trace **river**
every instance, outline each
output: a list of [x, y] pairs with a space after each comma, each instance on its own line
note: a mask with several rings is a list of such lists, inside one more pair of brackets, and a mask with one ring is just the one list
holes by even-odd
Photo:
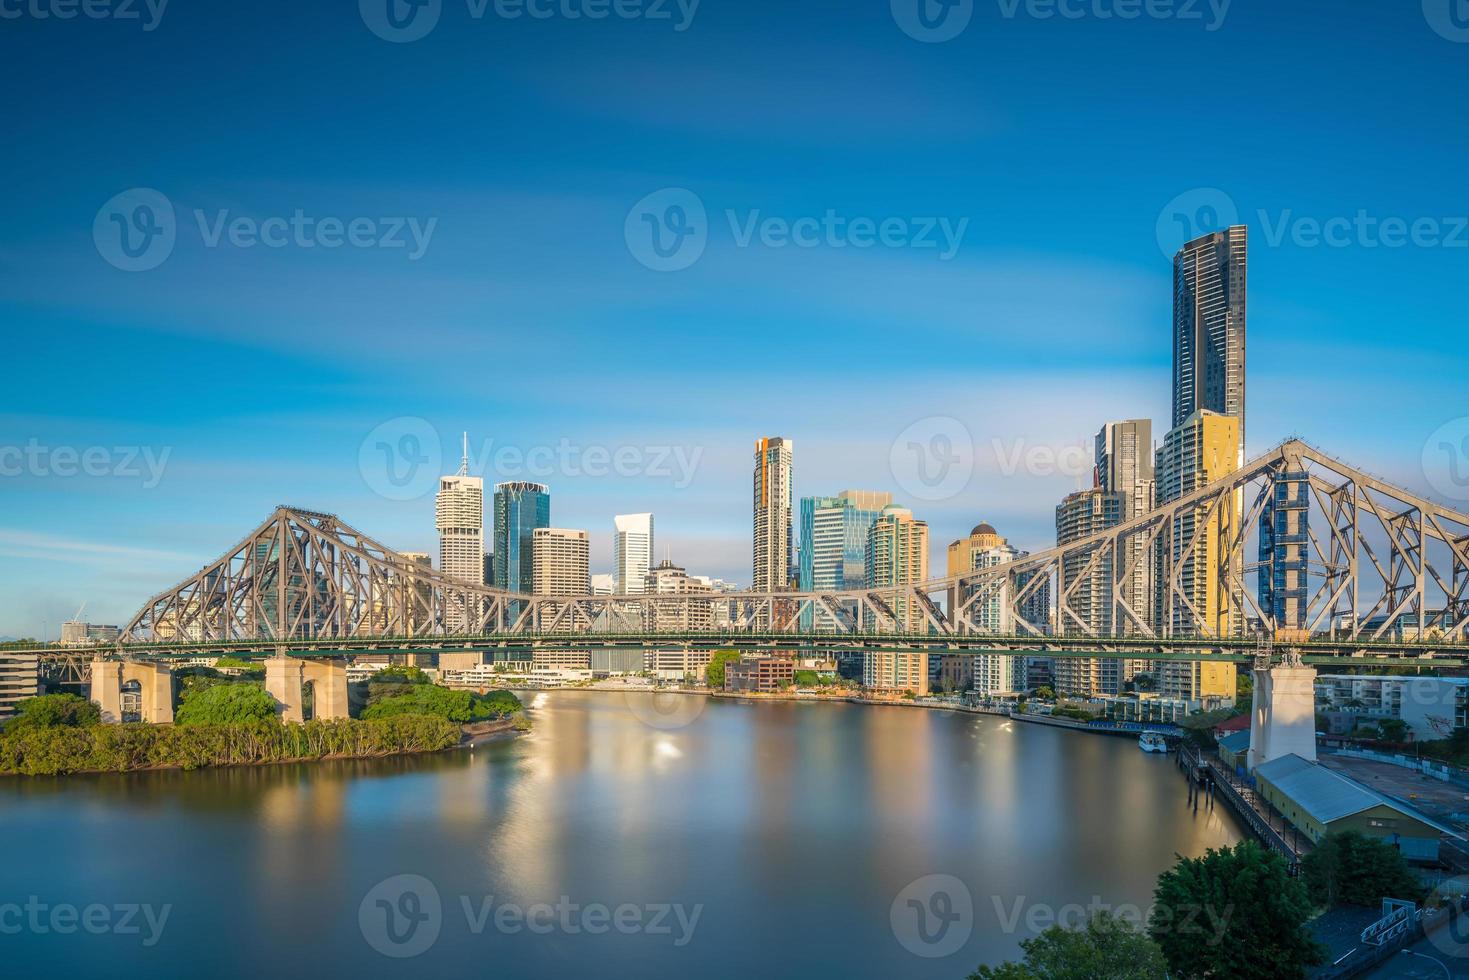
[[963, 979], [977, 964], [1012, 957], [1033, 930], [1099, 902], [1130, 913], [1147, 906], [1156, 876], [1176, 859], [1239, 840], [1240, 831], [1226, 810], [1192, 809], [1172, 758], [1144, 755], [1132, 741], [980, 716], [896, 706], [717, 701], [687, 696], [559, 691], [530, 695], [531, 735], [437, 756], [207, 771], [0, 780], [0, 959], [10, 976], [289, 977], [807, 977]]

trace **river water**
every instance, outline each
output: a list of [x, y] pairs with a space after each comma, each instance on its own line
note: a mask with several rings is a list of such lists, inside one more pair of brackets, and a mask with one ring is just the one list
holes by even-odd
[[606, 692], [549, 692], [530, 696], [531, 735], [437, 756], [193, 772], [0, 780], [0, 965], [12, 976], [286, 977], [428, 976], [773, 978], [822, 976], [963, 979], [976, 965], [1018, 955], [1018, 942], [1053, 921], [1100, 902], [1129, 914], [1148, 905], [1156, 876], [1176, 859], [1239, 840], [1240, 830], [1225, 810], [1193, 809], [1172, 758], [1144, 755], [1130, 739], [1071, 732], [997, 718], [904, 707], [728, 701]]

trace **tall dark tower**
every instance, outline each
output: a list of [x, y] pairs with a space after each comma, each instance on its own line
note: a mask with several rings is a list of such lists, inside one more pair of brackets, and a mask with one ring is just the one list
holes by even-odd
[[1185, 244], [1174, 257], [1174, 337], [1172, 427], [1176, 428], [1201, 408], [1240, 419], [1240, 460], [1243, 464], [1245, 446], [1247, 226], [1235, 225], [1219, 232], [1208, 233]]

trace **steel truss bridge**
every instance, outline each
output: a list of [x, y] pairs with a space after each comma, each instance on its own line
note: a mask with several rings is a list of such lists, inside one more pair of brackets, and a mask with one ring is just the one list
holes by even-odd
[[1298, 440], [1290, 440], [1231, 473], [1132, 520], [1011, 562], [929, 582], [849, 591], [614, 595], [526, 595], [459, 580], [405, 557], [326, 513], [282, 506], [219, 558], [147, 602], [126, 626], [112, 653], [159, 658], [217, 654], [330, 656], [374, 651], [525, 650], [541, 646], [698, 646], [1011, 653], [1017, 655], [1252, 661], [1265, 641], [1288, 634], [1306, 662], [1458, 664], [1469, 657], [1469, 518], [1366, 474]]

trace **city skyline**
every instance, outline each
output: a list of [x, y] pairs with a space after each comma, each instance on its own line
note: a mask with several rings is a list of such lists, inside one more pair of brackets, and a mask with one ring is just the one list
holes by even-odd
[[[491, 108], [417, 80], [484, 64], [473, 32], [447, 30], [390, 51], [408, 80], [402, 98], [429, 106], [403, 144], [383, 148], [355, 95], [379, 70], [383, 42], [318, 10], [289, 10], [285, 23], [229, 22], [234, 44], [279, 58], [339, 41], [340, 65], [287, 143], [259, 138], [282, 121], [208, 75], [187, 88], [156, 78], [153, 136], [171, 151], [25, 170], [0, 186], [13, 232], [0, 266], [0, 297], [20, 363], [4, 425], [6, 514], [0, 522], [0, 584], [13, 599], [0, 614], [0, 635], [52, 634], [83, 600], [106, 622], [131, 611], [118, 571], [150, 588], [209, 558], [208, 547], [281, 501], [350, 515], [402, 549], [438, 554], [424, 499], [360, 475], [363, 458], [379, 462], [373, 431], [400, 419], [423, 419], [438, 443], [428, 480], [451, 470], [461, 430], [484, 434], [472, 448], [475, 476], [554, 483], [560, 524], [599, 529], [610, 514], [656, 511], [662, 539], [709, 574], [748, 584], [747, 441], [779, 431], [803, 446], [793, 493], [818, 496], [848, 485], [887, 488], [929, 520], [936, 547], [984, 519], [1032, 550], [1055, 533], [1047, 506], [1087, 484], [1084, 474], [1006, 471], [1029, 450], [1084, 447], [1101, 419], [1150, 418], [1159, 437], [1171, 416], [1171, 256], [1201, 213], [1249, 226], [1251, 236], [1250, 457], [1296, 433], [1443, 503], [1445, 470], [1424, 474], [1430, 436], [1465, 413], [1457, 381], [1469, 369], [1456, 312], [1466, 250], [1453, 244], [1463, 199], [1452, 176], [1465, 148], [1452, 86], [1413, 86], [1415, 72], [1453, 74], [1459, 53], [1412, 11], [1308, 5], [1234, 11], [1229, 29], [1211, 33], [1160, 23], [1002, 21], [989, 11], [950, 44], [917, 45], [880, 9], [782, 11], [784, 60], [766, 85], [732, 95], [719, 82], [770, 39], [761, 13], [709, 8], [666, 58], [651, 55], [666, 39], [623, 25], [616, 54], [579, 33], [523, 34], [489, 66], [506, 98]], [[964, 245], [948, 262], [914, 249], [740, 247], [724, 216], [821, 217], [829, 210], [849, 217], [970, 217]], [[428, 251], [208, 247], [193, 218], [290, 216], [299, 207], [314, 216], [439, 218]], [[132, 187], [154, 187], [171, 201], [182, 229], [172, 255], [155, 270], [127, 273], [98, 256], [91, 224], [106, 201]], [[629, 255], [623, 223], [638, 200], [667, 187], [688, 187], [718, 229], [693, 267], [660, 274]], [[953, 498], [916, 500], [892, 472], [890, 448], [911, 424], [958, 418], [974, 442], [974, 470]], [[697, 466], [623, 478], [494, 471], [480, 448], [677, 447]], [[1238, 55], [1251, 58], [1201, 138], [1153, 144], [1181, 118], [1180, 96], [1159, 92], [1158, 78]], [[17, 48], [14, 69], [50, 79], [57, 106], [122, 147], [137, 130], [93, 102], [94, 88], [47, 66], [48, 25], [17, 23], [39, 42]], [[1251, 107], [1299, 100], [1317, 81], [1311, 63], [1370, 58], [1384, 73], [1343, 79], [1332, 94], [1351, 116], [1306, 129]], [[558, 354], [555, 377], [500, 368], [479, 384], [444, 385], [443, 360], [500, 366], [522, 337]], [[197, 32], [221, 27], [222, 12], [201, 10], [148, 36], [162, 63], [198, 63]], [[39, 106], [16, 105], [14, 131], [47, 160], [83, 160]], [[814, 80], [850, 76], [846, 62], [801, 31], [815, 27], [861, 46], [871, 71], [850, 79], [861, 113]], [[66, 38], [70, 55], [119, 75], [137, 68], [104, 34], [77, 26]], [[1148, 95], [1123, 113], [1058, 81], [1074, 70]], [[49, 453], [105, 448], [117, 475], [64, 477]], [[1382, 244], [1387, 219], [1438, 221], [1438, 244]], [[920, 339], [900, 373], [876, 353], [900, 331]], [[677, 98], [655, 110], [629, 78], [642, 71]], [[239, 84], [270, 93], [279, 82], [248, 58]], [[621, 165], [592, 175], [579, 161], [595, 148]], [[470, 106], [497, 114], [486, 129], [456, 125]], [[527, 143], [507, 150], [492, 134], [523, 126]], [[603, 99], [591, 114], [571, 94], [590, 88]], [[560, 148], [552, 163], [528, 151], [543, 138]], [[608, 568], [611, 544], [600, 535], [592, 565]], [[329, 162], [346, 147], [355, 162], [346, 174]], [[1346, 221], [1345, 245], [1318, 232]], [[921, 68], [946, 84], [914, 89]], [[1433, 352], [1429, 371], [1403, 345]], [[544, 65], [567, 64], [551, 87]], [[1396, 179], [1411, 158], [1417, 179]], [[1220, 132], [1241, 140], [1221, 153]]]

